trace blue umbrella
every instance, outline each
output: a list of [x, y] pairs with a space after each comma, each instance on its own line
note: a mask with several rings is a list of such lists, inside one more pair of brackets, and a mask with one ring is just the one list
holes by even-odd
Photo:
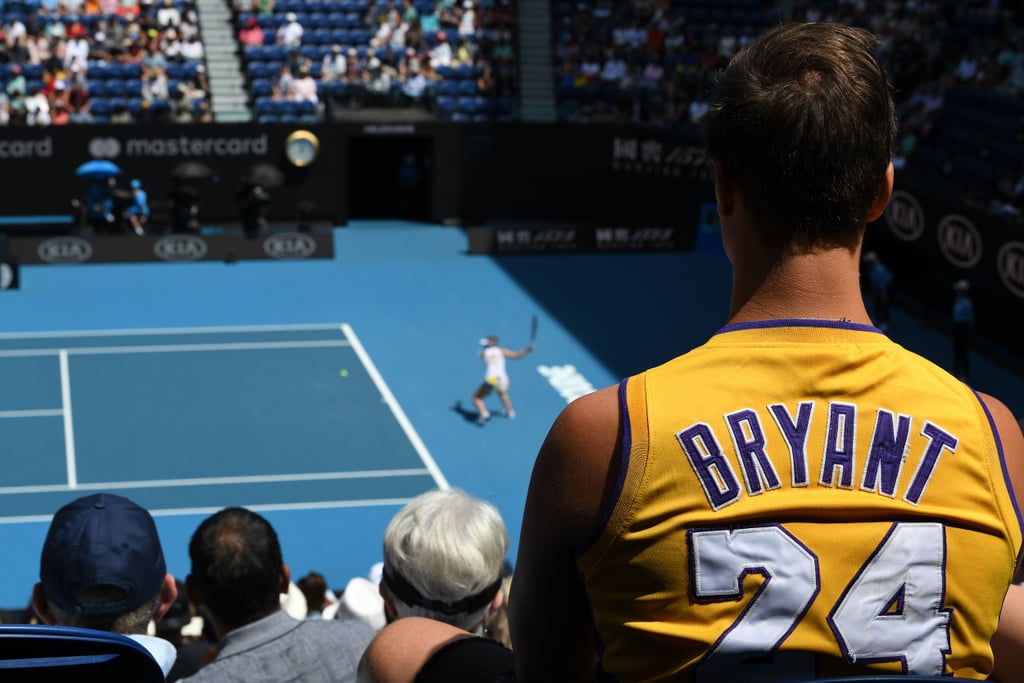
[[84, 163], [77, 168], [75, 172], [76, 176], [95, 178], [105, 178], [121, 174], [121, 169], [115, 164], [108, 160], [96, 159]]

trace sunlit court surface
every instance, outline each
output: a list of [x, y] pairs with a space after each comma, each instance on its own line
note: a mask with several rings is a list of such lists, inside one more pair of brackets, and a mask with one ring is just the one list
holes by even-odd
[[0, 339], [0, 365], [14, 384], [29, 389], [4, 396], [0, 441], [19, 451], [35, 450], [37, 457], [13, 462], [4, 474], [3, 516], [10, 520], [43, 516], [60, 505], [66, 490], [114, 491], [166, 513], [179, 511], [183, 500], [191, 510], [217, 510], [225, 500], [240, 500], [251, 506], [306, 508], [389, 504], [446, 483], [349, 325], [177, 329], [55, 334], [35, 336], [10, 335]]
[[[278, 530], [293, 577], [317, 570], [336, 588], [353, 576], [363, 576], [380, 557], [384, 526], [401, 505], [422, 491], [439, 486], [459, 487], [496, 504], [509, 527], [514, 560], [524, 499], [534, 457], [551, 423], [568, 401], [699, 345], [727, 321], [730, 278], [728, 264], [718, 253], [695, 252], [494, 256], [468, 255], [465, 231], [435, 225], [383, 221], [357, 222], [336, 230], [333, 259], [275, 262], [22, 266], [20, 289], [0, 293], [0, 536], [5, 552], [5, 581], [0, 584], [0, 607], [23, 608], [38, 577], [39, 554], [50, 516], [62, 503], [94, 491], [112, 491], [136, 500], [155, 514], [171, 572], [183, 579], [189, 570], [187, 547], [190, 534], [207, 514], [227, 505], [244, 505], [264, 513]], [[516, 419], [503, 419], [497, 397], [487, 399], [495, 418], [480, 427], [471, 398], [483, 375], [477, 340], [493, 333], [511, 350], [528, 345], [533, 316], [539, 318], [535, 354], [508, 363]], [[950, 343], [945, 335], [897, 309], [888, 332], [896, 341], [948, 367]], [[974, 354], [972, 371], [975, 388], [999, 396], [1017, 415], [1024, 414], [1024, 380], [982, 355]]]

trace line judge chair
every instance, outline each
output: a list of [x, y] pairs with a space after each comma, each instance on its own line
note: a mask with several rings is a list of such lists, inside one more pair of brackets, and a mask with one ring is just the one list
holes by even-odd
[[98, 681], [129, 681], [133, 683], [162, 683], [165, 679], [160, 666], [141, 644], [124, 635], [73, 627], [15, 624], [0, 624], [0, 681], [8, 682], [93, 680]]

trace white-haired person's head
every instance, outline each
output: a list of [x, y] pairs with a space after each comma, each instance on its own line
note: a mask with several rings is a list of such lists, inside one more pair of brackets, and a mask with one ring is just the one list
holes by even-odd
[[509, 543], [508, 533], [500, 514], [494, 506], [459, 489], [427, 491], [411, 501], [389, 522], [384, 537], [384, 566], [380, 590], [385, 602], [389, 620], [412, 616], [428, 617], [471, 631], [481, 633], [486, 630], [488, 619], [503, 603], [502, 574]]

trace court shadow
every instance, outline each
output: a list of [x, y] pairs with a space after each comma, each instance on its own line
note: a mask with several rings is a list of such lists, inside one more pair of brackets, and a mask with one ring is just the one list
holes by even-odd
[[483, 424], [479, 422], [480, 414], [475, 408], [470, 409], [463, 406], [461, 400], [456, 400], [452, 408], [452, 410], [462, 417], [467, 422], [476, 425]]

